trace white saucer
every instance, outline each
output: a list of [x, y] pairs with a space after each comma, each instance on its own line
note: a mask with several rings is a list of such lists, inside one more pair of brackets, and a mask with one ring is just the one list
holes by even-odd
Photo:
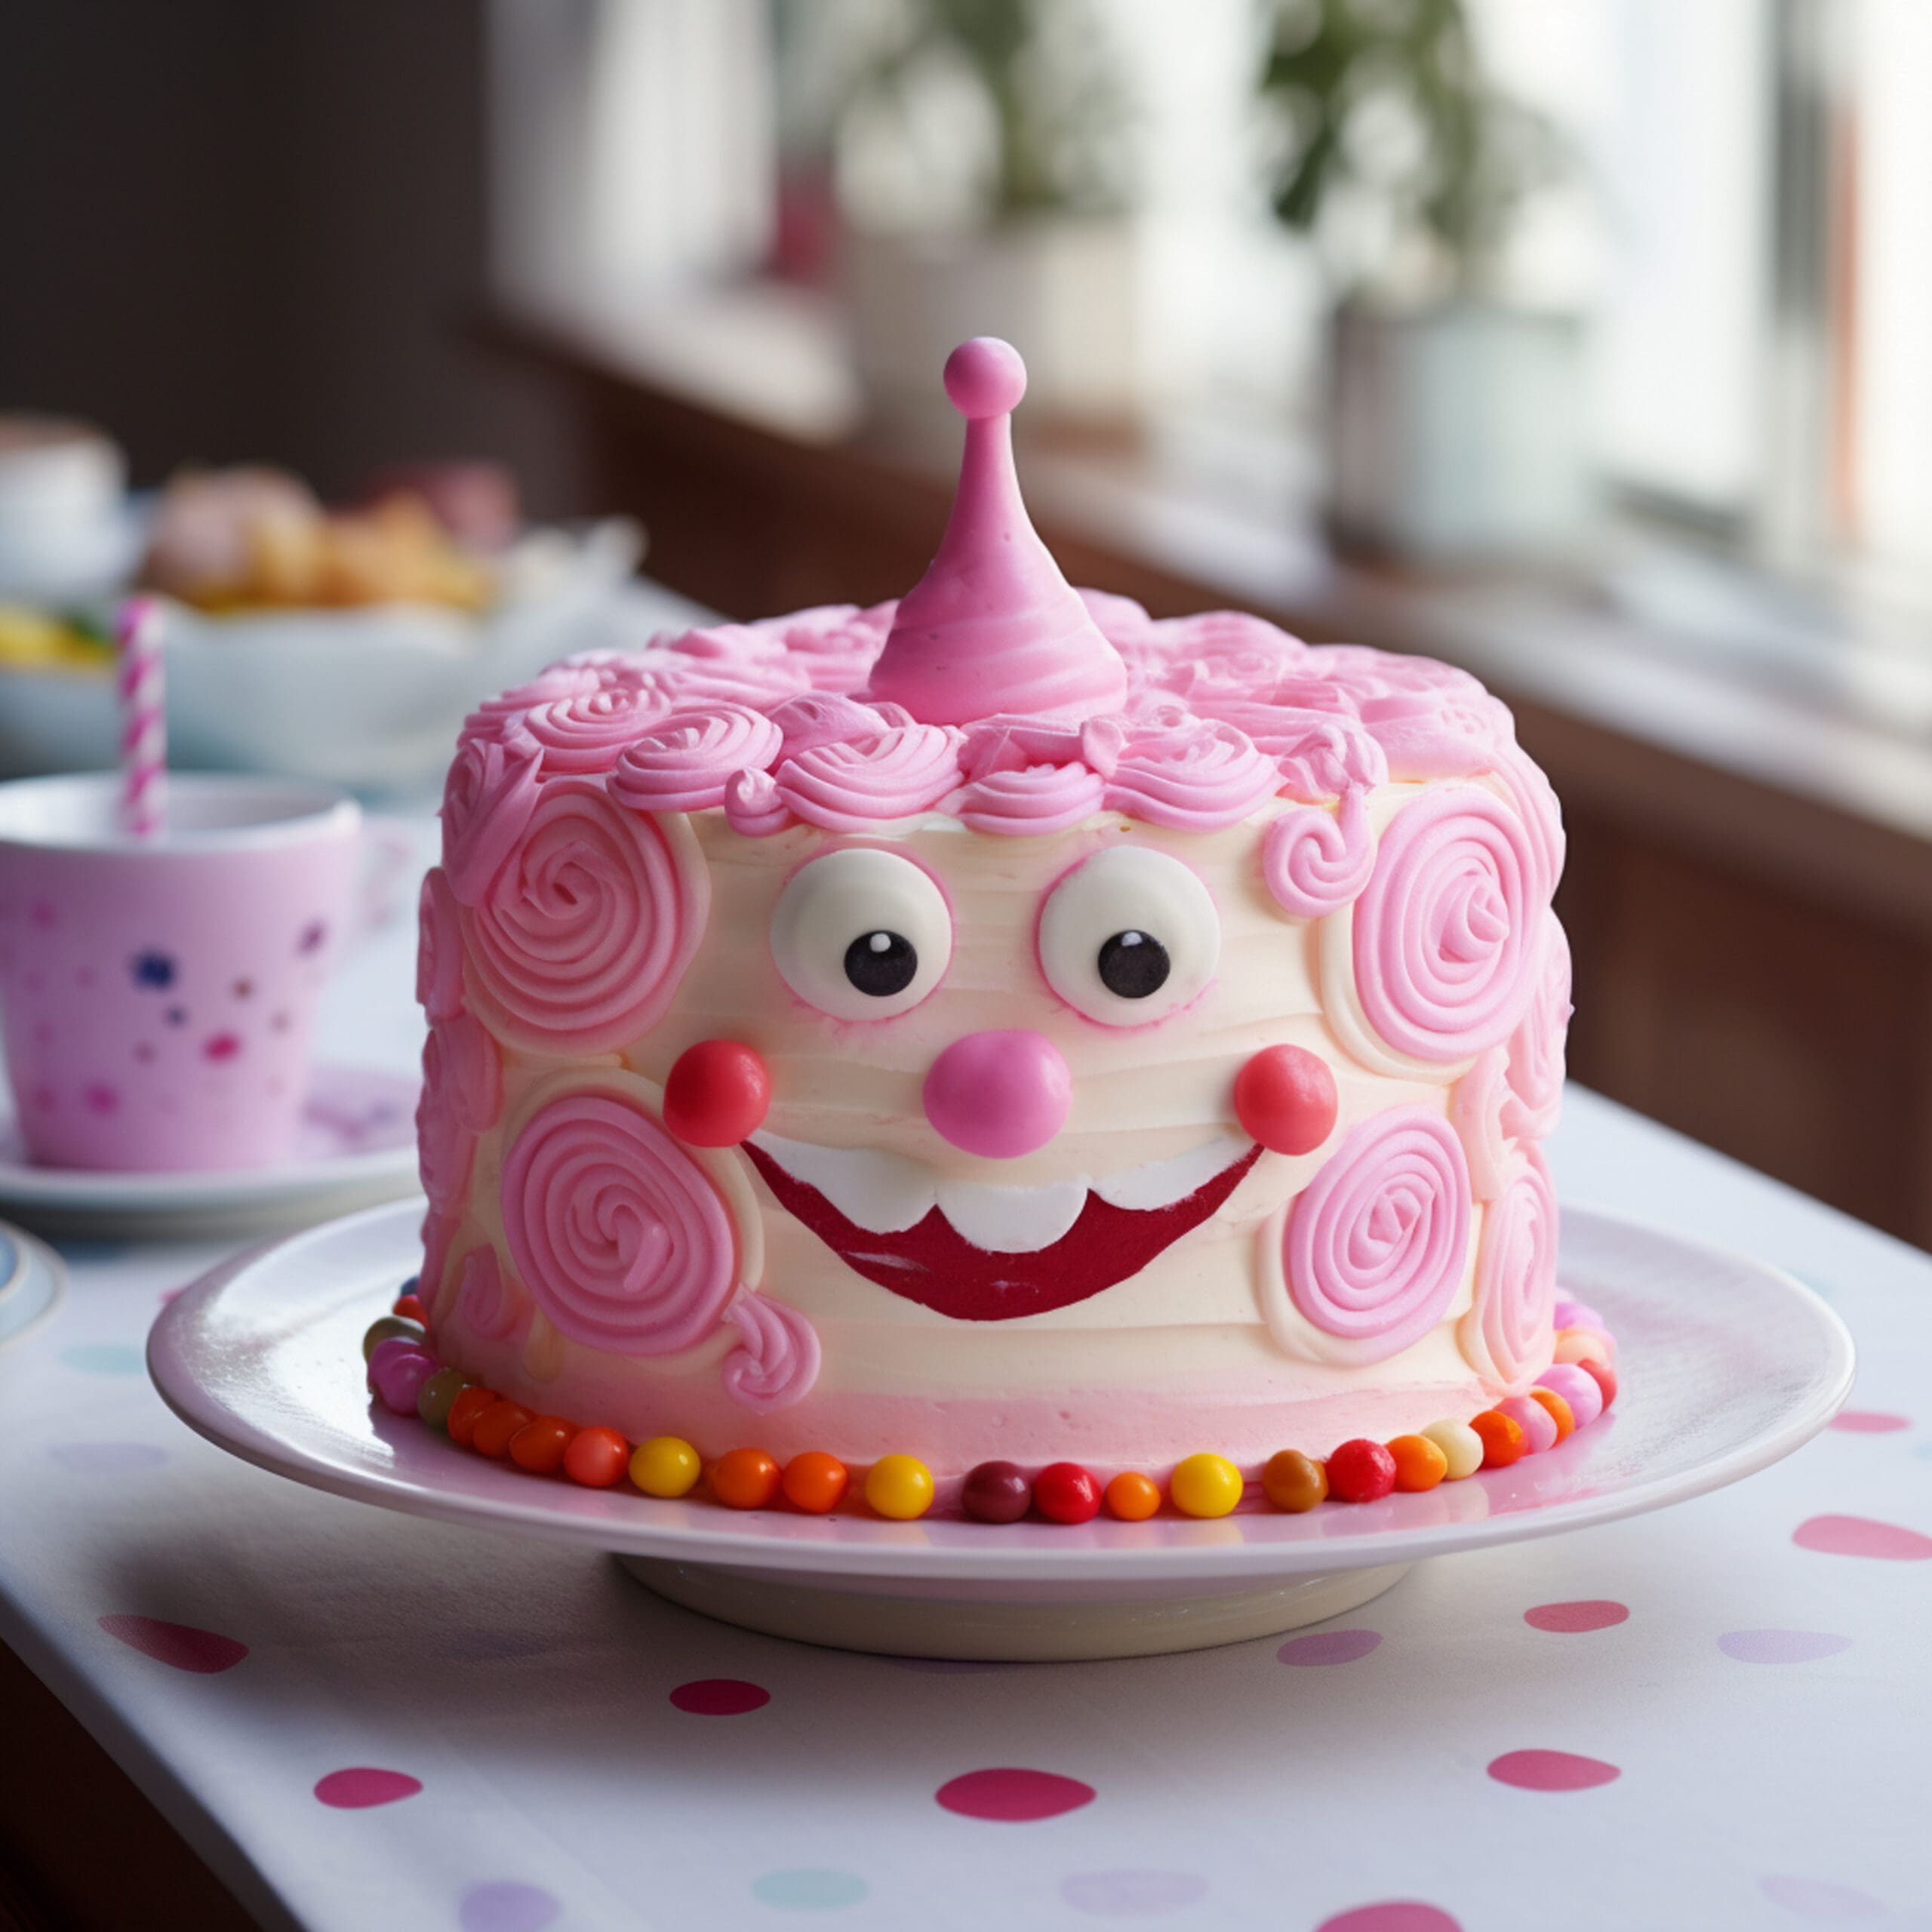
[[365, 1068], [318, 1066], [312, 1073], [293, 1157], [261, 1168], [190, 1173], [125, 1173], [37, 1166], [29, 1160], [4, 1089], [0, 1084], [0, 1208], [45, 1232], [136, 1238], [201, 1238], [267, 1233], [413, 1193], [417, 1187], [414, 1115], [418, 1083], [411, 1078]]
[[1603, 1312], [1618, 1338], [1623, 1393], [1608, 1414], [1560, 1448], [1431, 1492], [1292, 1515], [1266, 1511], [1211, 1521], [1163, 1516], [1134, 1524], [1103, 1518], [1078, 1527], [729, 1512], [709, 1502], [663, 1501], [537, 1478], [462, 1450], [417, 1421], [373, 1409], [362, 1384], [359, 1336], [417, 1263], [417, 1210], [393, 1205], [349, 1217], [225, 1265], [174, 1300], [152, 1331], [148, 1364], [163, 1396], [188, 1425], [244, 1460], [314, 1487], [402, 1511], [614, 1551], [660, 1593], [745, 1626], [838, 1645], [934, 1657], [1100, 1657], [1195, 1647], [1318, 1621], [1368, 1599], [1417, 1559], [1602, 1523], [1687, 1499], [1740, 1478], [1788, 1454], [1826, 1425], [1850, 1389], [1854, 1349], [1844, 1325], [1811, 1292], [1775, 1269], [1580, 1209], [1565, 1214], [1563, 1275], [1567, 1288]]
[[8, 1223], [0, 1222], [0, 1347], [23, 1338], [51, 1316], [66, 1291], [66, 1267], [58, 1256], [25, 1232]]

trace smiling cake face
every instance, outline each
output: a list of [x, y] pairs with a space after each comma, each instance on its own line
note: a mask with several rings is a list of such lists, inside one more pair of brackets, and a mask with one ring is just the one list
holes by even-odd
[[1568, 955], [1549, 906], [1562, 853], [1555, 802], [1494, 699], [1449, 667], [1349, 647], [1310, 647], [1232, 613], [1158, 623], [1124, 600], [1070, 591], [1026, 523], [1012, 474], [1008, 420], [1023, 379], [1004, 345], [971, 343], [947, 367], [968, 443], [954, 517], [928, 577], [894, 608], [828, 609], [666, 638], [640, 656], [568, 663], [471, 718], [445, 797], [445, 861], [425, 884], [420, 990], [432, 1023], [420, 1134], [429, 1212], [423, 1291], [440, 1355], [534, 1409], [694, 1441], [707, 1456], [755, 1440], [782, 1457], [811, 1447], [857, 1462], [909, 1451], [946, 1478], [989, 1457], [1161, 1469], [1206, 1444], [1248, 1463], [1284, 1445], [1386, 1435], [1526, 1389], [1551, 1363], [1555, 1206], [1535, 1143], [1554, 1122], [1567, 1008]]

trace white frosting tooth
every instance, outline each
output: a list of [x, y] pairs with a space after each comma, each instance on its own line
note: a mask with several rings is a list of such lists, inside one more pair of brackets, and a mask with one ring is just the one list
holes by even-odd
[[1247, 1150], [1245, 1143], [1224, 1136], [1190, 1152], [1161, 1161], [1146, 1164], [1094, 1180], [1093, 1190], [1109, 1204], [1119, 1208], [1139, 1210], [1164, 1208], [1186, 1198], [1240, 1158]]
[[1063, 1235], [1078, 1219], [1085, 1202], [1088, 1187], [1084, 1178], [1035, 1187], [941, 1180], [937, 1199], [943, 1212], [957, 1232], [974, 1247], [997, 1253], [1029, 1253], [1048, 1246]]
[[838, 1149], [792, 1140], [761, 1131], [752, 1139], [787, 1174], [818, 1190], [847, 1219], [869, 1232], [900, 1232], [915, 1226], [932, 1209], [937, 1198], [931, 1171], [921, 1163], [882, 1150]]

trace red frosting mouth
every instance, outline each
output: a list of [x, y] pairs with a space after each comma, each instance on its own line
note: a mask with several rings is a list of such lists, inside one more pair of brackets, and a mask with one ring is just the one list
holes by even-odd
[[1226, 1201], [1263, 1150], [1257, 1144], [1188, 1195], [1161, 1208], [1130, 1208], [1110, 1204], [1090, 1189], [1079, 1215], [1067, 1232], [1045, 1247], [1023, 1253], [993, 1252], [974, 1245], [958, 1232], [937, 1205], [911, 1228], [893, 1233], [874, 1233], [853, 1223], [817, 1189], [787, 1173], [763, 1148], [749, 1140], [742, 1146], [780, 1204], [857, 1272], [892, 1293], [955, 1320], [980, 1321], [1011, 1320], [1081, 1302], [1136, 1274], [1168, 1247], [1202, 1223]]

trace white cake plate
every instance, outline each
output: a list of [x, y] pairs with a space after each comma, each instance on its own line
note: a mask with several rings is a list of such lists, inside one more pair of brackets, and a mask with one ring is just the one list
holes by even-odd
[[1210, 1521], [1164, 1515], [1135, 1524], [1102, 1518], [1081, 1527], [733, 1512], [703, 1500], [664, 1501], [536, 1477], [457, 1447], [438, 1432], [372, 1405], [362, 1385], [359, 1337], [417, 1266], [418, 1205], [401, 1203], [355, 1214], [232, 1261], [186, 1291], [162, 1312], [149, 1342], [149, 1367], [165, 1398], [189, 1426], [241, 1458], [312, 1487], [405, 1512], [611, 1551], [660, 1595], [731, 1623], [823, 1644], [931, 1657], [1056, 1659], [1124, 1656], [1199, 1647], [1285, 1630], [1348, 1611], [1388, 1587], [1416, 1560], [1603, 1523], [1687, 1499], [1752, 1474], [1797, 1448], [1828, 1423], [1850, 1389], [1851, 1340], [1835, 1315], [1800, 1283], [1764, 1265], [1580, 1209], [1565, 1213], [1562, 1275], [1567, 1290], [1601, 1311], [1617, 1336], [1623, 1393], [1610, 1413], [1559, 1448], [1428, 1493], [1291, 1515], [1264, 1510]]
[[418, 1184], [414, 1115], [420, 1084], [415, 1079], [368, 1068], [318, 1064], [312, 1069], [291, 1157], [269, 1166], [218, 1171], [132, 1173], [43, 1167], [30, 1160], [5, 1091], [0, 1082], [0, 1209], [51, 1235], [138, 1239], [257, 1236], [414, 1192]]

